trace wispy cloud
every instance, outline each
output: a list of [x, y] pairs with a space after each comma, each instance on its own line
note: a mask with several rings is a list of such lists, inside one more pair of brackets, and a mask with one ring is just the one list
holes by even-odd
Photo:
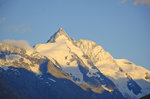
[[122, 0], [122, 3], [125, 3], [126, 1], [127, 0]]
[[32, 51], [32, 48], [27, 41], [23, 40], [5, 40], [2, 42], [12, 45], [10, 46], [15, 46], [19, 48], [26, 49], [31, 49]]
[[[0, 30], [4, 31], [5, 32], [9, 31], [9, 32], [20, 32], [20, 33], [25, 33], [25, 32], [28, 32], [31, 31], [31, 25], [28, 24], [9, 24], [9, 25], [7, 25], [5, 24], [6, 18], [4, 17], [3, 18], [0, 18]], [[5, 24], [5, 25], [4, 25]]]
[[[133, 0], [133, 4], [135, 5], [140, 4], [145, 4], [149, 6], [150, 6], [150, 0]], [[128, 0], [122, 0], [122, 3], [124, 3]]]
[[31, 31], [31, 25], [23, 24], [12, 24], [10, 27], [10, 29], [16, 32], [24, 32], [22, 33], [26, 32]]
[[133, 3], [134, 5], [141, 4], [146, 4], [150, 6], [150, 0], [134, 0]]
[[29, 27], [26, 28], [25, 29], [24, 27], [23, 32], [30, 31], [31, 31], [31, 28]]

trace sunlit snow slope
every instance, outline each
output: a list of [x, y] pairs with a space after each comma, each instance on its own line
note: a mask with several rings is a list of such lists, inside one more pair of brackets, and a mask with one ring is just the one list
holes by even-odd
[[[84, 80], [84, 75], [79, 66], [80, 65], [82, 65], [89, 70], [86, 74], [86, 76], [91, 77], [97, 77], [97, 78], [102, 80], [99, 73], [100, 72], [102, 73], [111, 80], [112, 80], [115, 85], [124, 96], [130, 99], [136, 99], [150, 93], [150, 71], [140, 66], [138, 66], [131, 62], [125, 59], [115, 59], [107, 52], [100, 46], [93, 42], [88, 40], [83, 40], [81, 39], [77, 41], [75, 41], [68, 36], [65, 31], [61, 28], [54, 35], [50, 37], [50, 38], [46, 44], [38, 44], [33, 48], [37, 49], [35, 50], [44, 56], [46, 56], [51, 60], [59, 67], [63, 69], [72, 79], [78, 83], [84, 84], [88, 83], [88, 82]], [[111, 92], [113, 89], [105, 87], [105, 83], [102, 87], [106, 90]]]

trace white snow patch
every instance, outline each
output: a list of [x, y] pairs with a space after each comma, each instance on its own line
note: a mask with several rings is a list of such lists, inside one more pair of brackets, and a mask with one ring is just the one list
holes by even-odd
[[113, 92], [113, 90], [108, 88], [104, 85], [101, 86], [106, 90], [110, 92]]
[[68, 73], [70, 77], [74, 80], [74, 79], [78, 79], [74, 81], [78, 82], [76, 83], [85, 83], [83, 80], [83, 75], [80, 71], [78, 66], [69, 66], [71, 67], [67, 66], [62, 66], [63, 70], [67, 73]]
[[30, 66], [31, 71], [36, 72], [34, 73], [40, 74], [41, 72], [39, 70], [39, 65], [38, 64], [34, 64], [34, 66]]
[[96, 69], [89, 69], [89, 72], [87, 74], [88, 77], [100, 77], [100, 75], [96, 73], [99, 71]]
[[48, 78], [50, 80], [55, 83], [56, 81], [54, 79]]
[[31, 64], [31, 61], [29, 59], [25, 58], [23, 58], [23, 61], [26, 63]]
[[20, 56], [19, 55], [11, 54], [9, 55], [7, 55], [5, 56], [7, 60], [19, 60], [20, 58]]
[[3, 68], [6, 72], [9, 68], [9, 66], [3, 66], [0, 68]]

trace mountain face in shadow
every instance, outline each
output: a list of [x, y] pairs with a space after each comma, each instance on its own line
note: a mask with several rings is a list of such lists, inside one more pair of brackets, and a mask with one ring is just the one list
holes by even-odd
[[43, 73], [39, 74], [36, 74], [23, 68], [18, 68], [10, 66], [9, 66], [7, 71], [2, 68], [0, 68], [0, 95], [1, 99], [51, 99], [49, 98], [58, 99], [101, 99], [107, 98], [106, 99], [123, 99], [123, 96], [120, 94], [116, 95], [116, 96], [106, 91], [100, 94], [99, 93], [95, 93], [89, 89], [89, 90], [86, 91], [69, 79], [57, 78], [48, 72], [48, 60], [47, 60], [42, 64], [40, 66], [40, 71]]
[[145, 96], [140, 98], [141, 99], [150, 99], [150, 94], [149, 94]]

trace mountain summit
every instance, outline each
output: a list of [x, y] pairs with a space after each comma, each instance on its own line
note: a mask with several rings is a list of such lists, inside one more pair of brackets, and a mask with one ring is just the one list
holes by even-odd
[[[149, 79], [145, 79], [150, 73], [150, 71], [140, 66], [138, 66], [131, 62], [125, 59], [115, 59], [107, 52], [100, 46], [93, 42], [89, 40], [83, 40], [81, 39], [75, 42], [72, 42], [64, 30], [62, 28], [52, 36], [49, 43], [47, 44], [37, 44], [35, 47], [36, 50], [43, 55], [48, 57], [49, 59], [53, 59], [58, 62], [63, 71], [65, 71], [75, 82], [83, 84], [89, 84], [93, 86], [96, 84], [100, 84], [101, 82], [101, 86], [107, 86], [104, 90], [111, 91], [110, 86], [113, 87], [117, 87], [123, 95], [125, 97], [136, 99], [140, 97], [149, 93], [150, 89], [150, 84]], [[105, 78], [102, 77], [103, 74], [115, 84], [115, 86], [107, 84], [106, 81], [108, 80], [101, 80]], [[83, 68], [87, 68], [87, 70], [82, 70], [80, 66], [83, 66]], [[90, 79], [96, 80], [96, 82], [91, 80]]]
[[[73, 41], [61, 27], [55, 34], [51, 36], [47, 43], [43, 44], [36, 44], [32, 50], [19, 48], [10, 44], [4, 42], [0, 42], [0, 97], [4, 97], [4, 99], [38, 99], [51, 99], [49, 98], [58, 99], [80, 99], [78, 98], [85, 99], [138, 99], [141, 97], [150, 93], [150, 71], [144, 68], [133, 63], [126, 59], [114, 59], [109, 52], [106, 52], [102, 47], [90, 40], [85, 40], [81, 39], [77, 41]], [[14, 98], [10, 98], [10, 96]]]
[[70, 38], [67, 33], [62, 29], [64, 28], [60, 28], [55, 34], [51, 36], [49, 40], [46, 42], [54, 42], [61, 36], [63, 36], [64, 39], [66, 39], [70, 40]]

